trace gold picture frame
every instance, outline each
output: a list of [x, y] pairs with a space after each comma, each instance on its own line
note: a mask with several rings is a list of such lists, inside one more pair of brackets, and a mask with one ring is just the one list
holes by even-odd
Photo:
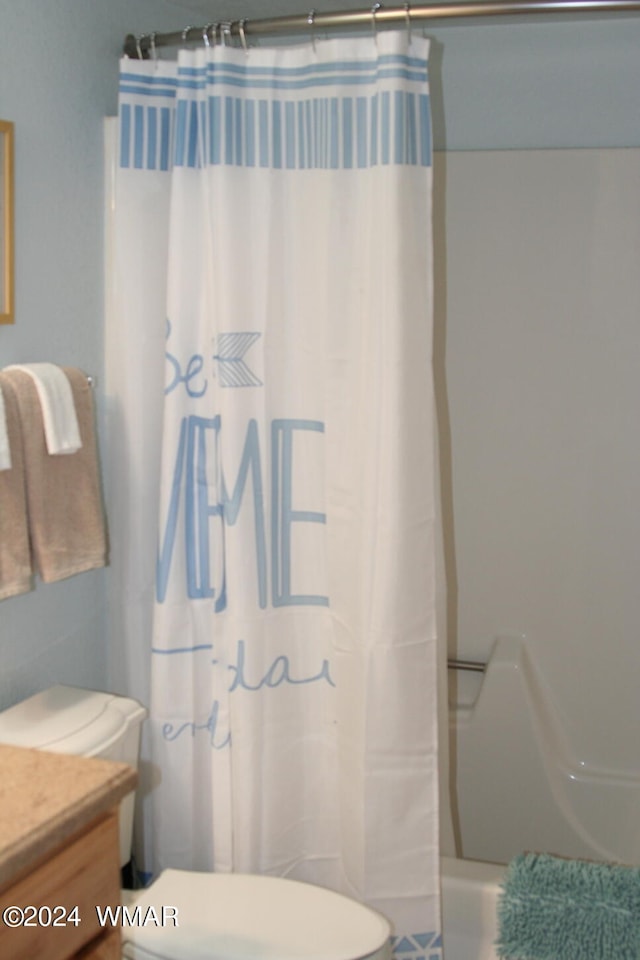
[[14, 150], [13, 123], [0, 119], [0, 324], [10, 324], [14, 322]]

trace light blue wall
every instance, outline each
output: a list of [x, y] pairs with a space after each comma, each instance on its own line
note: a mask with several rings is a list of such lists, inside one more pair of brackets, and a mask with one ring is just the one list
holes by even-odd
[[[117, 64], [125, 32], [148, 30], [150, 21], [159, 29], [175, 29], [183, 19], [173, 6], [157, 0], [0, 0], [0, 118], [15, 122], [16, 174], [16, 321], [13, 327], [0, 327], [0, 367], [13, 362], [45, 360], [79, 366], [98, 377], [97, 402], [102, 406], [103, 322], [103, 117], [116, 110]], [[54, 585], [39, 585], [33, 592], [0, 602], [0, 709], [55, 681], [105, 687], [105, 573], [97, 570]]]

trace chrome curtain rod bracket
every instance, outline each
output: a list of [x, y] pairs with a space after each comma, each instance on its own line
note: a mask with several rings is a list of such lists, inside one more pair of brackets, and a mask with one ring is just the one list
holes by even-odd
[[[444, 0], [446, 2], [410, 5], [410, 19], [413, 24], [432, 20], [445, 22], [462, 18], [474, 18], [552, 15], [628, 14], [640, 12], [640, 0]], [[228, 23], [228, 35], [240, 38], [241, 32], [248, 37], [297, 33], [309, 35], [309, 13], [297, 15], [251, 20], [243, 19]], [[202, 41], [203, 28], [189, 27], [184, 31], [145, 34], [139, 37], [131, 34], [126, 37], [123, 52], [127, 57], [148, 59], [151, 53], [151, 37], [154, 37], [154, 48], [178, 46], [186, 42]], [[370, 8], [351, 11], [313, 12], [313, 25], [316, 30], [340, 29], [350, 27], [365, 30], [371, 27], [372, 12]], [[407, 4], [396, 7], [381, 6], [375, 13], [376, 28], [407, 23]]]

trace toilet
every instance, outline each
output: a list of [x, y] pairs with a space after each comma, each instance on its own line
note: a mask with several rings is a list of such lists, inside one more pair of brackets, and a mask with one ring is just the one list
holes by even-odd
[[[156, 915], [160, 924], [122, 925], [123, 957], [129, 960], [391, 960], [390, 924], [375, 911], [333, 891], [306, 883], [259, 875], [203, 873], [166, 868], [150, 886], [140, 891], [121, 891], [129, 917], [140, 906], [139, 916]], [[0, 713], [0, 743], [68, 754], [98, 757], [125, 762], [137, 768], [142, 723], [147, 711], [133, 699], [58, 684]], [[125, 797], [120, 810], [120, 864], [129, 862], [132, 837], [134, 796]]]

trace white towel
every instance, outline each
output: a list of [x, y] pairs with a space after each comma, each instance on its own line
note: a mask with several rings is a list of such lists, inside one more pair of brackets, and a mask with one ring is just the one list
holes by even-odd
[[39, 362], [20, 365], [8, 366], [5, 370], [19, 370], [28, 374], [34, 381], [41, 407], [45, 433], [47, 450], [50, 455], [77, 453], [82, 445], [71, 385], [63, 370], [52, 363]]
[[11, 469], [11, 456], [9, 442], [6, 416], [4, 399], [1, 387], [0, 389], [0, 471]]

